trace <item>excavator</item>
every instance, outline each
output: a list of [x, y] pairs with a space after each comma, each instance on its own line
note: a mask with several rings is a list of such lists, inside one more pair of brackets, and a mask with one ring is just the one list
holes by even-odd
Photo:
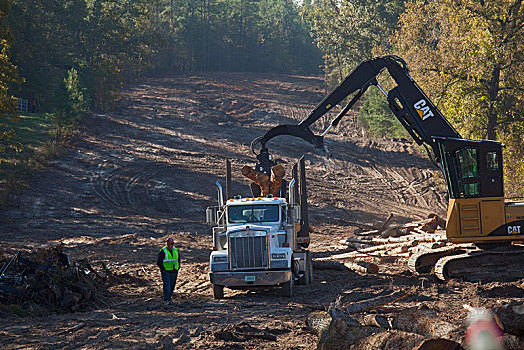
[[[266, 145], [274, 137], [285, 135], [301, 138], [328, 155], [329, 151], [324, 142], [325, 135], [336, 126], [371, 85], [378, 87], [387, 99], [389, 108], [416, 143], [425, 147], [432, 161], [441, 170], [446, 182], [449, 196], [446, 226], [446, 239], [453, 244], [445, 248], [430, 250], [413, 255], [408, 262], [409, 268], [418, 274], [434, 272], [440, 280], [455, 278], [475, 281], [490, 279], [512, 280], [524, 277], [524, 248], [520, 244], [524, 239], [524, 201], [506, 201], [504, 193], [502, 151], [504, 145], [499, 142], [490, 140], [479, 141], [462, 138], [411, 77], [406, 62], [400, 57], [393, 55], [385, 55], [362, 62], [346, 76], [342, 83], [329, 93], [310, 113], [306, 118], [296, 125], [278, 125], [252, 141], [251, 148], [257, 159], [256, 170], [268, 174], [275, 162]], [[310, 129], [311, 125], [336, 106], [349, 100], [323, 132], [318, 136]], [[377, 79], [386, 69], [396, 86], [386, 92]]]

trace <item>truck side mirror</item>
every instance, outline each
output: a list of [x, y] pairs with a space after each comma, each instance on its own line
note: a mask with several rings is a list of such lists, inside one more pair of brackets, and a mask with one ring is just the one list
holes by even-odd
[[215, 207], [210, 207], [206, 208], [206, 223], [209, 225], [216, 225], [217, 223], [217, 212]]

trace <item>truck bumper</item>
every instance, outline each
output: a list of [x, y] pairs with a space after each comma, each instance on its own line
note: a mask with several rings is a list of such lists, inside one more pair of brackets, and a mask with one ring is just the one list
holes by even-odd
[[282, 271], [257, 271], [225, 272], [210, 272], [210, 280], [212, 284], [234, 287], [265, 286], [270, 286], [280, 284], [289, 281], [291, 278], [291, 270], [284, 270]]

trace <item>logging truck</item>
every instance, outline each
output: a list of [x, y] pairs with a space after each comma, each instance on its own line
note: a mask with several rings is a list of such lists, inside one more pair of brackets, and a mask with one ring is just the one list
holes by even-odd
[[[206, 208], [206, 222], [212, 226], [213, 245], [210, 257], [210, 280], [213, 286], [213, 294], [216, 299], [224, 298], [224, 286], [233, 289], [257, 289], [280, 286], [281, 296], [292, 297], [294, 284], [309, 284], [313, 278], [310, 252], [306, 249], [309, 244], [309, 226], [307, 216], [307, 203], [304, 158], [293, 168], [293, 177], [288, 183], [280, 178], [279, 187], [275, 192], [275, 181], [269, 182], [269, 175], [264, 176], [263, 169], [257, 166], [258, 170], [250, 169], [251, 173], [255, 173], [257, 178], [251, 187], [251, 196], [231, 196], [231, 164], [226, 161], [226, 189], [225, 198], [222, 185], [216, 180], [218, 195], [218, 206]], [[267, 193], [263, 189], [273, 187], [272, 193]], [[275, 163], [271, 163], [272, 166], [275, 170]]]

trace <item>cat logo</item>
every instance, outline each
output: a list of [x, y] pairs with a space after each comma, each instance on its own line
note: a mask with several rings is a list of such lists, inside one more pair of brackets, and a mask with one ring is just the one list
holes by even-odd
[[418, 111], [417, 112], [423, 121], [430, 117], [434, 116], [433, 112], [432, 112], [424, 99], [421, 99], [421, 100], [414, 104], [414, 108]]
[[519, 234], [520, 234], [521, 230], [521, 226], [508, 226], [508, 234], [512, 235]]

